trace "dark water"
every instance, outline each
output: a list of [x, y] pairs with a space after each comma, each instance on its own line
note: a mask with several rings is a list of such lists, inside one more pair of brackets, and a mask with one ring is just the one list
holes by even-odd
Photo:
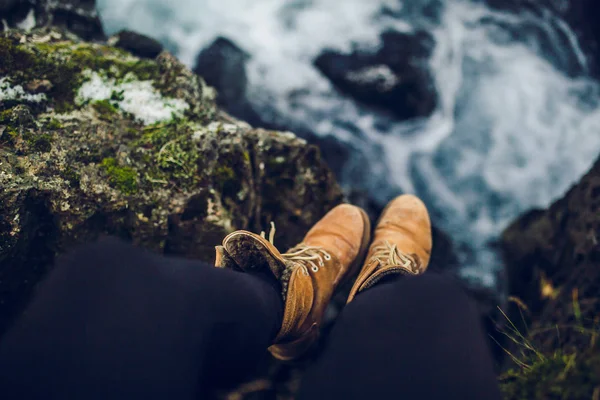
[[[503, 228], [520, 213], [533, 207], [543, 207], [559, 196], [588, 169], [600, 151], [600, 113], [597, 83], [582, 76], [587, 62], [567, 24], [549, 15], [529, 12], [514, 14], [492, 10], [483, 3], [464, 0], [429, 1], [299, 0], [286, 2], [278, 0], [176, 0], [169, 2], [157, 0], [100, 0], [99, 5], [105, 26], [110, 33], [126, 27], [157, 37], [191, 67], [199, 51], [220, 35], [231, 39], [247, 53], [248, 98], [263, 120], [276, 122], [297, 131], [305, 129], [340, 146], [347, 156], [337, 155], [334, 147], [329, 152], [330, 162], [340, 166], [339, 177], [345, 188], [365, 191], [375, 202], [383, 203], [400, 192], [414, 192], [423, 198], [430, 208], [435, 224], [451, 234], [463, 265], [462, 274], [491, 286], [500, 263], [493, 246]], [[380, 45], [379, 34], [390, 29], [402, 32], [427, 31], [433, 39], [433, 51], [422, 67], [429, 70], [438, 103], [430, 117], [399, 120], [356, 103], [353, 99], [339, 93], [312, 63], [325, 47], [348, 53], [354, 46], [373, 49]]]

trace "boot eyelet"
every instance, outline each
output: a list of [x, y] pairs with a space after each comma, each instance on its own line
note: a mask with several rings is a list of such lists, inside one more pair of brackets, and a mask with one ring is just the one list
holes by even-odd
[[311, 269], [312, 271], [316, 273], [317, 272], [319, 271], [319, 268], [315, 266], [314, 265]]
[[324, 255], [325, 260], [329, 261], [330, 259], [331, 261], [331, 255], [327, 254]]

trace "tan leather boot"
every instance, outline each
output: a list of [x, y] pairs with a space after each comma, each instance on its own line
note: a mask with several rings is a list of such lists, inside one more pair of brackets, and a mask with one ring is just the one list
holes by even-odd
[[342, 282], [355, 276], [367, 250], [370, 237], [370, 222], [365, 212], [360, 208], [345, 204], [336, 207], [321, 219], [307, 234], [302, 242], [283, 254], [268, 240], [261, 236], [245, 231], [235, 231], [225, 238], [222, 246], [217, 246], [217, 267], [238, 268], [243, 271], [260, 270], [270, 271], [281, 283], [284, 302], [284, 313], [282, 327], [269, 350], [277, 359], [288, 360], [297, 358], [304, 354], [317, 339], [325, 310], [335, 290]]
[[371, 287], [384, 278], [394, 274], [403, 275], [415, 275], [423, 273], [426, 269], [429, 263], [432, 246], [431, 226], [429, 216], [426, 208], [422, 201], [413, 195], [402, 195], [391, 201], [383, 212], [376, 227], [373, 241], [371, 245], [364, 265], [349, 295], [348, 302], [352, 301], [357, 294]]

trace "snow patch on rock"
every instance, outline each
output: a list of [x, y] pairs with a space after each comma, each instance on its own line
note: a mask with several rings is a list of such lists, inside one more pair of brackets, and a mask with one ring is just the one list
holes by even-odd
[[[96, 72], [86, 71], [88, 80], [80, 87], [76, 100], [79, 105], [91, 101], [110, 100], [113, 105], [126, 112], [131, 114], [138, 120], [147, 125], [180, 117], [189, 109], [189, 104], [183, 100], [165, 97], [152, 85], [152, 81], [141, 81], [136, 79], [135, 75], [129, 75], [119, 82], [112, 78], [104, 77]], [[111, 99], [113, 93], [119, 93], [118, 100]]]
[[34, 102], [38, 103], [42, 101], [46, 100], [46, 95], [42, 93], [40, 94], [32, 94], [25, 91], [21, 85], [17, 85], [11, 86], [9, 80], [5, 77], [0, 79], [0, 101], [11, 100]]

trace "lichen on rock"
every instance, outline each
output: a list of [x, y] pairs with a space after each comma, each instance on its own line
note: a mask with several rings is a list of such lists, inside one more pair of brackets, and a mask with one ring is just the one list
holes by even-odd
[[154, 59], [140, 59], [126, 52], [103, 43], [87, 43], [60, 29], [39, 28], [29, 32], [9, 31], [0, 37], [0, 75], [5, 95], [0, 100], [0, 333], [27, 302], [32, 289], [50, 267], [56, 256], [78, 244], [105, 234], [118, 235], [153, 251], [213, 261], [214, 247], [233, 229], [264, 230], [272, 220], [286, 236], [276, 238], [280, 247], [292, 246], [328, 210], [341, 201], [341, 193], [330, 171], [321, 160], [318, 150], [292, 134], [253, 128], [217, 110], [214, 91], [170, 54], [163, 52]]

